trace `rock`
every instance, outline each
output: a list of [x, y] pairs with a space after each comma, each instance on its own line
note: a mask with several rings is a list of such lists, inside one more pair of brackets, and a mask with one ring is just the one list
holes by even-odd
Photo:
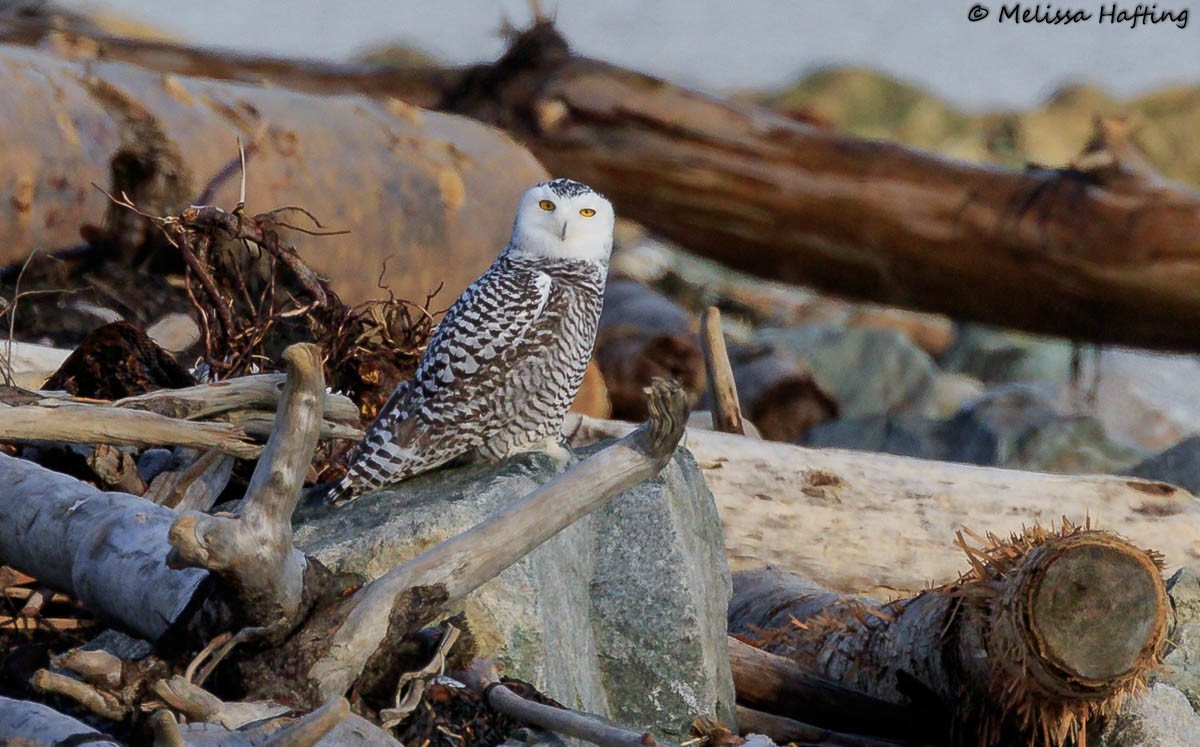
[[846, 448], [945, 461], [1074, 474], [1118, 472], [1135, 464], [1144, 454], [1110, 440], [1099, 422], [1086, 416], [1060, 416], [1050, 401], [1026, 385], [1013, 385], [993, 389], [968, 402], [954, 416], [944, 420], [925, 417], [915, 412], [878, 415], [833, 421], [813, 427], [804, 443], [808, 446]]
[[1030, 427], [1016, 440], [1015, 451], [1004, 465], [1019, 469], [1069, 474], [1108, 473], [1123, 473], [1146, 456], [1143, 451], [1117, 443], [1109, 438], [1101, 421], [1089, 416], [1068, 416]]
[[1059, 414], [1051, 401], [1029, 386], [1017, 384], [993, 388], [971, 402], [942, 426], [941, 435], [952, 448], [957, 457], [949, 460], [984, 465], [1007, 465], [1014, 457], [1018, 439], [1033, 427], [1040, 426], [1057, 419]]
[[1162, 481], [1185, 488], [1194, 493], [1200, 490], [1200, 436], [1193, 436], [1158, 454], [1149, 457], [1131, 469], [1128, 474], [1140, 477]]
[[[498, 657], [510, 675], [527, 680], [566, 706], [599, 714], [634, 730], [651, 729], [676, 742], [686, 738], [693, 719], [704, 714], [732, 724], [734, 697], [726, 647], [725, 614], [731, 590], [720, 523], [714, 501], [692, 456], [681, 450], [660, 476], [614, 498], [608, 506], [579, 521], [472, 594], [462, 605], [482, 655]], [[497, 465], [472, 465], [421, 476], [388, 490], [363, 496], [341, 509], [310, 512], [297, 529], [297, 545], [335, 570], [375, 577], [433, 545], [471, 527], [557, 474], [554, 462], [545, 454], [528, 454]]]
[[917, 312], [905, 309], [866, 304], [856, 308], [848, 322], [848, 326], [878, 329], [892, 329], [902, 333], [920, 348], [933, 356], [941, 355], [953, 342], [956, 334], [954, 323], [945, 315]]
[[1182, 692], [1194, 710], [1200, 712], [1200, 578], [1192, 567], [1182, 567], [1168, 580], [1167, 587], [1175, 614], [1168, 636], [1171, 647], [1158, 677], [1159, 681], [1168, 684]]
[[1070, 378], [1071, 345], [1065, 341], [971, 324], [965, 324], [960, 327], [957, 339], [938, 360], [943, 369], [970, 375], [986, 383], [1017, 383], [1042, 384], [1055, 391]]
[[186, 314], [175, 313], [167, 315], [157, 321], [146, 330], [146, 334], [160, 346], [169, 352], [177, 354], [186, 351], [200, 340], [201, 332], [196, 322]]
[[[1200, 433], [1200, 359], [1191, 355], [1178, 355], [1115, 349], [1105, 349], [1097, 357], [1085, 356], [1081, 379], [1095, 380], [1093, 400], [1086, 411], [1098, 418], [1113, 437], [1154, 450], [1164, 449], [1187, 437]], [[1062, 396], [1067, 401], [1073, 393], [1064, 389]]]
[[892, 415], [875, 415], [862, 418], [831, 421], [815, 426], [808, 433], [803, 445], [821, 448], [844, 448], [920, 458], [945, 460], [946, 445], [942, 441], [939, 431], [940, 423], [917, 415], [903, 414]]
[[1155, 683], [1144, 695], [1130, 700], [1122, 711], [1108, 721], [1099, 741], [1100, 747], [1200, 747], [1200, 716], [1193, 710], [1182, 693], [1166, 684]]
[[944, 372], [936, 375], [924, 397], [917, 408], [917, 412], [924, 417], [937, 420], [948, 418], [954, 415], [967, 404], [980, 396], [986, 387], [979, 380], [965, 374]]
[[925, 397], [937, 370], [932, 359], [900, 332], [888, 329], [848, 328], [831, 325], [807, 325], [798, 327], [760, 330], [758, 341], [772, 346], [778, 351], [795, 357], [812, 369], [818, 380], [834, 395], [842, 418], [848, 419], [899, 411], [913, 406]]

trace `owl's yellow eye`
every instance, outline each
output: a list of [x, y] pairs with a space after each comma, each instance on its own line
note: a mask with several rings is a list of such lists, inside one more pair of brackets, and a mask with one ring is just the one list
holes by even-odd
[[596, 211], [590, 208], [584, 208], [579, 210], [580, 216], [587, 217], [591, 217], [595, 215]]
[[543, 199], [538, 203], [540, 208], [546, 211], [554, 211], [556, 207], [552, 201]]

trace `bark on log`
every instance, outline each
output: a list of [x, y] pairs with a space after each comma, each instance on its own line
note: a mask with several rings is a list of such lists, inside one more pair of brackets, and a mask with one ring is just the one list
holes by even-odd
[[[962, 554], [954, 545], [958, 529], [977, 525], [986, 516], [989, 530], [999, 534], [1018, 531], [1036, 521], [1055, 522], [1063, 516], [1101, 528], [1113, 527], [1141, 547], [1153, 548], [1164, 555], [1168, 570], [1200, 562], [1200, 503], [1189, 492], [1160, 482], [1117, 476], [1067, 476], [973, 466], [845, 450], [806, 448], [689, 428], [685, 443], [696, 457], [720, 510], [731, 570], [752, 569], [771, 564], [799, 573], [832, 591], [868, 594], [881, 600], [954, 580], [961, 570]], [[569, 416], [563, 430], [577, 446], [626, 434], [630, 424]]]
[[171, 570], [164, 563], [170, 548], [166, 533], [177, 515], [171, 510], [127, 494], [99, 491], [68, 476], [49, 471], [33, 463], [0, 454], [0, 516], [0, 563], [11, 566], [38, 579], [42, 583], [75, 598], [102, 619], [147, 640], [155, 641], [188, 611], [209, 576], [199, 569]]
[[0, 696], [0, 743], [12, 747], [33, 747], [70, 740], [74, 743], [82, 744], [84, 738], [88, 747], [122, 747], [119, 742], [102, 738], [100, 732], [78, 720], [40, 704]]
[[[514, 207], [526, 187], [547, 177], [538, 161], [500, 132], [461, 117], [421, 110], [388, 96], [317, 96], [283, 89], [172, 75], [109, 60], [95, 51], [79, 50], [79, 59], [65, 59], [42, 49], [0, 44], [0, 88], [19, 108], [6, 114], [0, 147], [9, 157], [0, 182], [0, 266], [19, 261], [34, 247], [52, 250], [77, 246], [80, 226], [102, 224], [109, 214], [109, 228], [135, 247], [158, 234], [136, 216], [114, 209], [92, 183], [127, 193], [154, 215], [174, 215], [198, 198], [206, 182], [237, 154], [234, 134], [257, 147], [249, 166], [247, 188], [250, 210], [301, 204], [331, 226], [353, 228], [353, 235], [315, 237], [292, 231], [287, 233], [311, 268], [332, 278], [335, 291], [351, 304], [380, 295], [376, 283], [385, 257], [391, 255], [385, 279], [399, 297], [419, 300], [443, 282], [451, 299], [495, 258], [510, 230]], [[232, 207], [238, 199], [237, 173], [221, 184], [208, 202]]]
[[885, 604], [831, 594], [806, 580], [774, 569], [736, 573], [730, 609], [730, 631], [760, 638], [765, 649], [787, 656], [811, 671], [896, 703], [913, 703], [943, 716], [927, 720], [954, 743], [1059, 745], [1078, 736], [1091, 720], [1116, 712], [1125, 698], [1141, 691], [1161, 661], [1170, 604], [1156, 558], [1112, 534], [1063, 525], [1057, 532], [1034, 528], [1005, 540], [992, 536], [979, 548], [960, 542], [969, 555], [971, 570], [955, 583]]
[[783, 716], [811, 726], [849, 734], [916, 740], [928, 739], [939, 730], [919, 709], [904, 706], [874, 697], [803, 669], [790, 660], [755, 647], [731, 636], [729, 640], [730, 658], [738, 704], [769, 713]]
[[551, 170], [586, 182], [611, 197], [617, 210], [697, 253], [767, 278], [807, 284], [892, 305], [943, 312], [960, 318], [1097, 341], [1170, 348], [1200, 349], [1200, 297], [1193, 291], [1200, 281], [1200, 192], [1143, 171], [1122, 142], [1094, 142], [1076, 167], [1015, 171], [957, 162], [883, 142], [869, 141], [806, 125], [764, 109], [712, 98], [629, 70], [573, 55], [550, 23], [542, 23], [521, 35], [497, 63], [475, 69], [439, 106], [498, 125], [524, 141]]

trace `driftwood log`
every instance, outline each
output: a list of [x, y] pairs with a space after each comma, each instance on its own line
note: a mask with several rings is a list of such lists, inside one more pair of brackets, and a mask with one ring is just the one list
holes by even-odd
[[[127, 445], [145, 447], [175, 445], [203, 449], [212, 449], [241, 458], [256, 458], [262, 447], [253, 439], [269, 435], [284, 378], [283, 374], [264, 374], [180, 389], [156, 391], [107, 403], [73, 399], [56, 392], [32, 392], [0, 388], [0, 441], [13, 443], [44, 442]], [[320, 438], [357, 439], [363, 434], [356, 428], [359, 418], [357, 408], [345, 395], [323, 394], [328, 416], [320, 421]]]
[[[1035, 527], [1006, 539], [991, 536], [978, 545], [959, 540], [972, 568], [954, 583], [885, 604], [833, 594], [797, 576], [773, 569], [736, 573], [730, 611], [730, 631], [759, 639], [763, 648], [784, 655], [812, 673], [836, 679], [872, 695], [929, 711], [923, 722], [944, 731], [942, 737], [956, 744], [996, 745], [1022, 743], [1054, 747], [1079, 737], [1090, 721], [1115, 713], [1127, 696], [1141, 692], [1161, 660], [1171, 606], [1156, 557], [1113, 534], [1065, 525], [1052, 532]], [[792, 705], [781, 691], [777, 702], [755, 702], [763, 711]]]
[[637, 283], [614, 279], [606, 287], [603, 313], [600, 317], [595, 345], [594, 358], [603, 374], [612, 405], [613, 417], [640, 421], [645, 415], [644, 389], [655, 377], [666, 377], [680, 382], [693, 403], [698, 400], [705, 386], [706, 378], [703, 358], [697, 341], [695, 317], [667, 298]]
[[[336, 228], [352, 228], [353, 235], [313, 237], [297, 231], [286, 234], [313, 269], [332, 278], [335, 289], [350, 304], [381, 295], [376, 284], [388, 256], [386, 279], [397, 296], [419, 300], [443, 282], [451, 299], [494, 259], [510, 230], [514, 207], [526, 187], [546, 178], [546, 172], [529, 153], [500, 132], [461, 117], [423, 111], [390, 95], [373, 98], [356, 95], [319, 96], [282, 88], [172, 75], [115, 61], [85, 41], [38, 48], [0, 44], [0, 88], [18, 107], [8, 113], [0, 144], [10, 161], [0, 178], [0, 266], [20, 262], [31, 249], [58, 250], [78, 246], [80, 226], [102, 226], [126, 254], [111, 258], [124, 264], [162, 237], [144, 219], [112, 204], [92, 184], [102, 185], [118, 198], [123, 192], [152, 215], [174, 215], [192, 203], [234, 205], [238, 198], [238, 169], [224, 170], [237, 149], [235, 135], [252, 146], [247, 183], [251, 210], [300, 204]], [[213, 191], [204, 187], [215, 174], [220, 176]]]
[[[988, 530], [1000, 534], [1018, 531], [1036, 521], [1056, 522], [1064, 515], [1078, 523], [1089, 519], [1094, 527], [1117, 529], [1133, 543], [1161, 552], [1169, 570], [1200, 561], [1200, 504], [1190, 492], [1160, 482], [1130, 477], [1053, 475], [834, 449], [814, 449], [689, 428], [685, 442], [698, 461], [721, 514], [731, 570], [754, 569], [771, 563], [797, 572], [828, 589], [890, 599], [898, 592], [913, 592], [958, 578], [962, 563], [962, 553], [955, 548], [956, 532], [963, 527], [979, 526], [985, 516]], [[631, 425], [569, 416], [563, 431], [578, 445], [625, 434]]]

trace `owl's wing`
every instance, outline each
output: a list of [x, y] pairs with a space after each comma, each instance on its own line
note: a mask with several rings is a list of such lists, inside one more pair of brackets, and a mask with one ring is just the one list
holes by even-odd
[[414, 377], [414, 397], [420, 400], [421, 419], [433, 423], [462, 423], [477, 419], [491, 408], [490, 395], [503, 385], [514, 364], [528, 354], [530, 346], [541, 344], [537, 332], [552, 294], [554, 281], [548, 274], [537, 271], [515, 271], [483, 277], [452, 306], [439, 326]]
[[536, 332], [552, 293], [553, 279], [547, 274], [535, 271], [488, 272], [464, 292], [446, 314], [430, 342], [414, 377], [398, 386], [373, 423], [351, 459], [348, 472], [330, 493], [332, 502], [342, 502], [363, 491], [405, 478], [435, 467], [480, 445], [484, 436], [482, 425], [495, 403], [495, 395], [518, 360], [529, 352], [529, 346], [544, 344]]

